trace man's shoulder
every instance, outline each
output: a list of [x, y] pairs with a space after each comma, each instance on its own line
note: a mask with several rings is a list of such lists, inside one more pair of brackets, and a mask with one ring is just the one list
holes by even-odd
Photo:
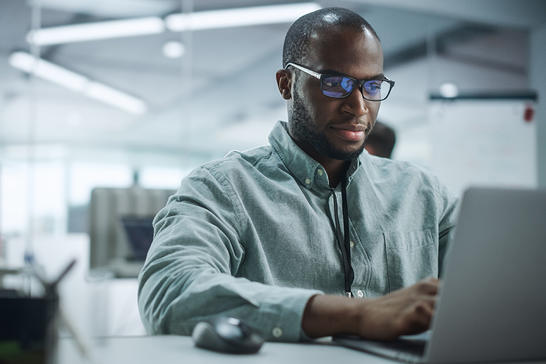
[[261, 169], [278, 163], [277, 158], [274, 157], [274, 152], [272, 146], [263, 146], [243, 151], [230, 151], [225, 157], [205, 163], [192, 172], [192, 174], [199, 174], [206, 173], [216, 177], [223, 176], [227, 176], [237, 174], [253, 173], [258, 171]]
[[421, 167], [411, 162], [380, 157], [372, 155], [367, 155], [367, 160], [371, 167], [381, 173], [405, 173], [414, 174], [427, 173], [424, 167]]
[[368, 172], [371, 178], [384, 179], [388, 179], [392, 181], [400, 181], [419, 180], [427, 184], [436, 186], [438, 182], [437, 178], [432, 171], [429, 170], [425, 167], [411, 162], [384, 158], [370, 155], [368, 157], [368, 165], [369, 169]]

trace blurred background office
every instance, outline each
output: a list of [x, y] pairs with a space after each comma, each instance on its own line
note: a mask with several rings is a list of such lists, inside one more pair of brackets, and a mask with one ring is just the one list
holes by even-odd
[[[270, 130], [278, 119], [286, 120], [285, 104], [279, 96], [274, 74], [281, 66], [282, 40], [292, 20], [319, 7], [342, 6], [360, 13], [375, 27], [383, 43], [386, 75], [397, 82], [388, 100], [381, 105], [380, 119], [396, 132], [396, 144], [391, 158], [413, 162], [433, 171], [458, 195], [469, 184], [509, 185], [546, 188], [546, 47], [546, 2], [539, 0], [368, 0], [303, 2], [276, 0], [0, 0], [0, 265], [22, 266], [24, 253], [33, 254], [52, 275], [72, 256], [79, 258], [78, 269], [61, 289], [67, 313], [91, 335], [143, 334], [136, 307], [136, 274], [139, 264], [137, 247], [130, 242], [131, 223], [152, 216], [190, 170], [235, 149], [242, 150], [265, 144]], [[88, 313], [102, 307], [101, 317]]]

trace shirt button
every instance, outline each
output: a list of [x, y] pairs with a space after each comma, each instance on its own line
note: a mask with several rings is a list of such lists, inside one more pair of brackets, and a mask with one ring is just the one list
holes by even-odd
[[283, 333], [281, 328], [277, 327], [275, 327], [272, 331], [272, 333], [275, 338], [279, 338], [281, 337]]
[[323, 174], [323, 170], [322, 169], [318, 169], [318, 171], [317, 172], [319, 176], [322, 176]]
[[359, 290], [357, 290], [357, 297], [362, 298], [364, 297], [364, 295], [363, 291]]
[[353, 248], [354, 248], [355, 244], [354, 241], [350, 241], [350, 247]]
[[308, 178], [307, 179], [306, 177], [305, 182], [308, 186], [311, 182], [312, 181]]

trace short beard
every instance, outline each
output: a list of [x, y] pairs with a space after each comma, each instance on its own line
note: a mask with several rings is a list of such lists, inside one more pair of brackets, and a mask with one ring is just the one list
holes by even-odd
[[296, 140], [304, 143], [312, 147], [319, 155], [338, 160], [352, 160], [358, 157], [364, 149], [364, 142], [358, 150], [348, 153], [335, 148], [328, 140], [324, 134], [318, 132], [312, 118], [306, 109], [302, 100], [297, 93], [293, 93], [293, 103], [290, 115], [291, 132]]

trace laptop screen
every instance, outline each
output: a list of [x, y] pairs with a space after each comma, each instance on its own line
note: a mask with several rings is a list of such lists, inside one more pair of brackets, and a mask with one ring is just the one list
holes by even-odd
[[129, 258], [138, 261], [144, 261], [153, 239], [153, 224], [152, 226], [153, 216], [129, 216], [121, 216], [121, 222], [127, 235], [128, 241], [132, 254]]

